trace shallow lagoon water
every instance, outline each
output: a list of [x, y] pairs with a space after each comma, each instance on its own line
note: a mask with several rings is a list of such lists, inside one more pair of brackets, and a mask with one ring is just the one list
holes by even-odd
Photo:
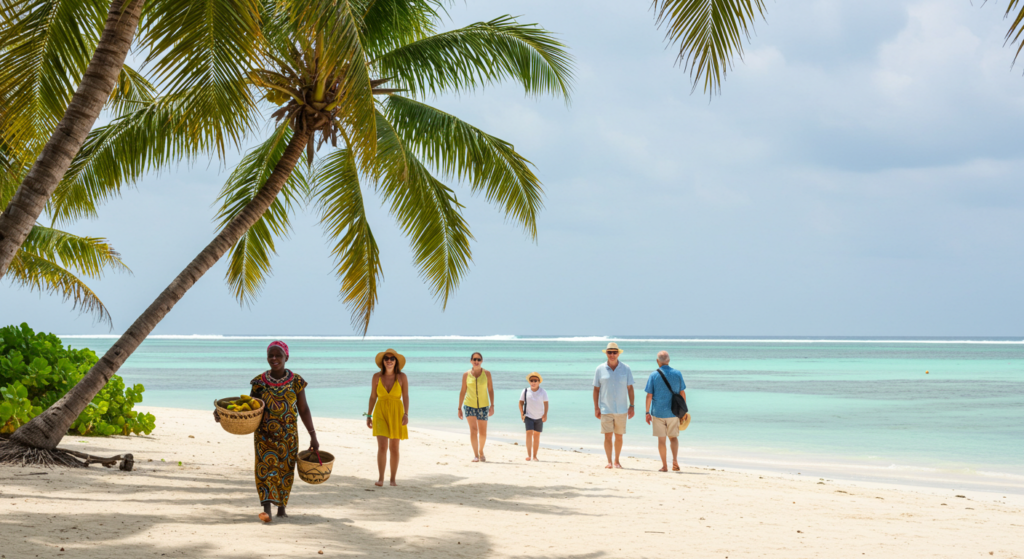
[[[642, 411], [645, 384], [659, 350], [670, 351], [673, 366], [684, 372], [693, 422], [682, 438], [683, 462], [699, 465], [1024, 493], [1024, 342], [1018, 340], [916, 340], [640, 339], [614, 338], [624, 350], [622, 361], [631, 366], [637, 384], [637, 408]], [[604, 359], [601, 350], [611, 338], [522, 338], [500, 336], [475, 338], [348, 338], [282, 337], [292, 349], [289, 367], [310, 382], [309, 401], [315, 415], [359, 419], [366, 410], [375, 353], [392, 346], [408, 357], [412, 426], [463, 432], [466, 425], [456, 418], [459, 383], [472, 351], [481, 351], [496, 382], [496, 411], [489, 427], [493, 437], [518, 440], [523, 429], [515, 406], [530, 371], [542, 373], [552, 403], [543, 443], [591, 451], [599, 450], [598, 421], [593, 417], [592, 386], [594, 368]], [[214, 398], [247, 392], [250, 379], [265, 369], [264, 349], [271, 337], [151, 337], [120, 370], [127, 383], [144, 383], [147, 405], [209, 409]], [[654, 441], [641, 413], [630, 421], [626, 440], [628, 456], [654, 456]], [[66, 343], [103, 352], [114, 342], [113, 338], [65, 337]]]

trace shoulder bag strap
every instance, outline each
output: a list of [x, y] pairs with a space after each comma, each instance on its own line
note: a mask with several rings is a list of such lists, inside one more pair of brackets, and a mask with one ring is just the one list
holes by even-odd
[[668, 388], [670, 392], [670, 395], [675, 393], [671, 385], [664, 374], [659, 368], [657, 371], [665, 383]]

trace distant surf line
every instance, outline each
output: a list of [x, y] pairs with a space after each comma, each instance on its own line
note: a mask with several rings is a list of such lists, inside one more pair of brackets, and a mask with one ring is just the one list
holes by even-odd
[[[294, 336], [244, 336], [196, 334], [192, 335], [150, 335], [147, 339], [165, 340], [208, 341], [236, 341], [278, 339], [315, 341], [475, 341], [492, 342], [553, 342], [576, 343], [625, 342], [648, 343], [745, 343], [826, 344], [949, 344], [1024, 345], [1024, 340], [958, 339], [916, 339], [894, 338], [867, 339], [857, 338], [846, 339], [838, 338], [806, 339], [790, 338], [639, 338], [603, 336], [553, 337], [520, 337], [513, 335], [467, 336], [454, 335], [440, 336], [310, 336], [306, 335]], [[119, 335], [61, 335], [61, 339], [119, 339]]]

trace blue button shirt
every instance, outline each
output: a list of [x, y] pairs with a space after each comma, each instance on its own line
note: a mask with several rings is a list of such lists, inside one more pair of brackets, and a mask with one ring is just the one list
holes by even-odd
[[630, 367], [620, 361], [614, 370], [609, 367], [606, 361], [596, 368], [594, 383], [594, 387], [600, 388], [598, 403], [601, 414], [624, 414], [628, 412], [629, 400], [627, 387], [635, 384]]
[[[650, 412], [653, 417], [662, 418], [670, 418], [675, 417], [671, 409], [671, 397], [673, 393], [677, 394], [686, 388], [681, 372], [665, 364], [650, 375], [644, 392], [652, 395], [652, 400]], [[662, 371], [672, 388], [671, 392], [658, 371]]]

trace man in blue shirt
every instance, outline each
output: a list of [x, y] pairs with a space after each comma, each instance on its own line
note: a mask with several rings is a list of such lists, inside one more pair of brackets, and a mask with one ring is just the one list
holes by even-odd
[[673, 471], [680, 471], [677, 459], [680, 419], [673, 414], [671, 408], [672, 393], [678, 393], [685, 399], [685, 383], [681, 373], [677, 370], [669, 366], [669, 355], [667, 351], [662, 351], [657, 354], [658, 369], [649, 376], [645, 390], [647, 394], [646, 403], [646, 422], [653, 426], [653, 435], [658, 437], [658, 446], [662, 464], [661, 472], [667, 472], [666, 437], [671, 440]]
[[[605, 436], [604, 445], [608, 461], [606, 468], [622, 468], [619, 458], [623, 444], [623, 436], [626, 430], [626, 421], [634, 416], [634, 380], [630, 368], [619, 360], [620, 350], [615, 342], [608, 344], [605, 350], [607, 361], [596, 368], [594, 382], [594, 393], [595, 417], [601, 421], [601, 431]], [[614, 435], [614, 461], [612, 452], [613, 446], [613, 433]]]

